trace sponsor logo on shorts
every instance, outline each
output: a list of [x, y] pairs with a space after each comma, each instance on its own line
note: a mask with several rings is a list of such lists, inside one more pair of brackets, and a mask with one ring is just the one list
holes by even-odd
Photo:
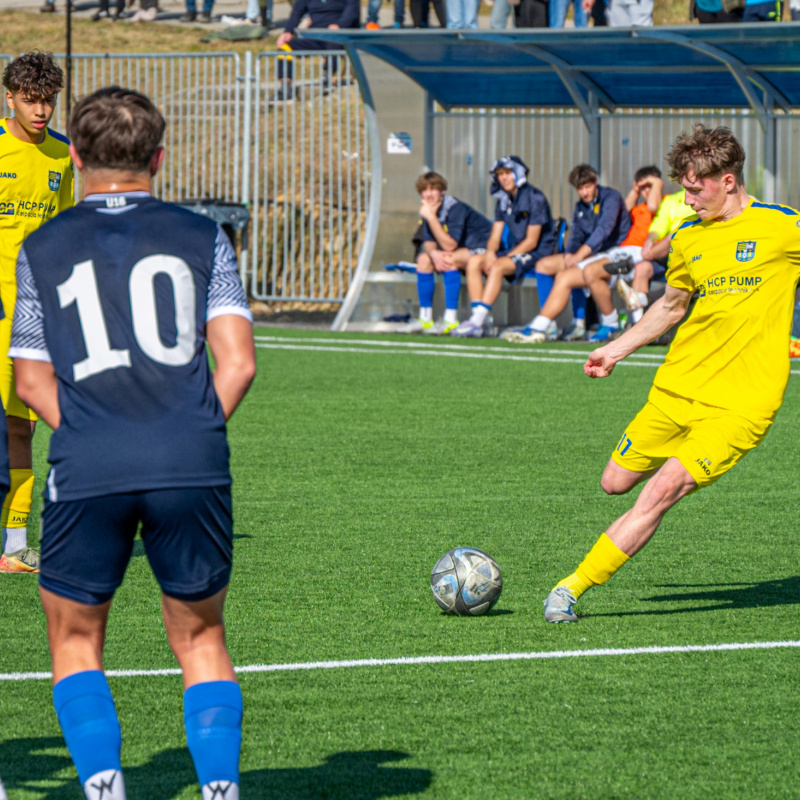
[[742, 262], [747, 262], [754, 259], [756, 248], [756, 241], [741, 241], [737, 243], [736, 250], [736, 260]]
[[695, 463], [699, 465], [703, 472], [709, 477], [711, 473], [711, 461], [707, 458], [695, 458]]

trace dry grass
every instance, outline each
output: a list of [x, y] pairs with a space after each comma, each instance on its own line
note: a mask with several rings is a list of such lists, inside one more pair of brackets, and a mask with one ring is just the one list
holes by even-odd
[[[276, 33], [260, 40], [245, 42], [215, 41], [201, 44], [200, 38], [209, 32], [208, 27], [175, 25], [166, 23], [148, 24], [111, 23], [107, 22], [94, 23], [83, 17], [73, 17], [73, 53], [124, 53], [231, 52], [274, 50]], [[63, 13], [48, 15], [13, 10], [0, 12], [0, 51], [11, 55], [36, 49], [60, 53], [65, 52], [65, 17]]]

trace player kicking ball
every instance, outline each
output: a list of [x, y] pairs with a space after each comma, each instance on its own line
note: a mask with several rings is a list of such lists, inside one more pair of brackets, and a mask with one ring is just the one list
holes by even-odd
[[[123, 579], [139, 524], [149, 562], [162, 590], [162, 611], [169, 643], [183, 673], [185, 734], [205, 800], [216, 796], [238, 800], [242, 697], [225, 644], [223, 607], [231, 570], [232, 517], [226, 422], [245, 394], [255, 374], [252, 321], [230, 242], [216, 223], [152, 197], [152, 180], [163, 160], [164, 119], [146, 96], [111, 86], [78, 102], [69, 126], [73, 162], [84, 175], [86, 198], [26, 238], [17, 261], [18, 296], [11, 342], [19, 395], [53, 428], [44, 503], [40, 587], [52, 659], [54, 708], [88, 800], [124, 800], [125, 790], [120, 758], [121, 734], [113, 699], [103, 672], [103, 644], [112, 597]], [[210, 372], [206, 343], [217, 363]]]
[[800, 277], [800, 214], [791, 208], [757, 202], [747, 195], [741, 176], [746, 153], [727, 128], [708, 129], [698, 124], [691, 133], [680, 135], [667, 157], [673, 178], [686, 189], [685, 201], [698, 216], [685, 222], [672, 237], [665, 295], [625, 335], [590, 354], [583, 371], [591, 378], [608, 378], [617, 363], [682, 320], [694, 291], [699, 295], [692, 313], [679, 330], [655, 379], [646, 405], [624, 431], [603, 474], [600, 485], [609, 494], [623, 494], [647, 480], [633, 507], [608, 528], [575, 571], [556, 585], [543, 604], [546, 622], [577, 622], [574, 604], [588, 589], [606, 582], [652, 538], [666, 512], [687, 494], [715, 482], [764, 439], [783, 400], [790, 369], [785, 346], [792, 322], [795, 288]]
[[34, 479], [32, 467], [32, 439], [37, 416], [18, 398], [12, 361], [7, 357], [16, 295], [15, 264], [23, 239], [60, 211], [73, 205], [74, 180], [68, 139], [48, 127], [56, 106], [56, 99], [64, 84], [64, 74], [48, 53], [32, 52], [19, 57], [7, 66], [3, 74], [6, 101], [14, 116], [0, 120], [0, 294], [7, 318], [0, 322], [0, 392], [7, 417], [11, 486], [5, 497], [0, 524], [2, 531], [2, 553], [0, 557], [0, 573], [36, 573], [39, 569], [39, 552], [28, 546], [27, 523], [31, 508]]

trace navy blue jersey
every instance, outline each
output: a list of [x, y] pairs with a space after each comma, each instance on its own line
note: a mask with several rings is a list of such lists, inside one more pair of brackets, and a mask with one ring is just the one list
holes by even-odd
[[41, 227], [25, 241], [17, 262], [18, 294], [9, 356], [51, 362], [57, 376], [61, 422], [51, 439], [46, 497], [55, 502], [152, 489], [227, 485], [230, 481], [224, 416], [213, 386], [205, 345], [205, 322], [225, 313], [251, 318], [230, 243], [219, 227], [208, 219], [140, 192], [121, 195], [94, 195]]
[[631, 218], [621, 195], [617, 190], [607, 187], [599, 186], [597, 196], [593, 203], [585, 203], [578, 201], [575, 206], [569, 242], [567, 248], [567, 253], [576, 253], [583, 243], [589, 246], [592, 254], [605, 251], [620, 244], [626, 237], [631, 227]]
[[518, 188], [516, 196], [512, 198], [504, 192], [505, 198], [500, 197], [496, 206], [495, 221], [505, 222], [513, 241], [508, 244], [510, 249], [522, 242], [527, 234], [527, 228], [532, 225], [542, 225], [540, 236], [535, 250], [549, 254], [555, 250], [555, 232], [549, 203], [544, 194], [528, 182]]
[[[447, 234], [455, 240], [458, 248], [465, 247], [472, 250], [486, 247], [491, 231], [492, 224], [488, 219], [468, 205], [449, 195], [445, 194], [441, 205], [437, 213], [437, 218]], [[423, 241], [436, 242], [435, 238], [431, 232], [427, 222], [423, 220]]]
[[311, 22], [310, 28], [326, 28], [332, 24], [337, 24], [341, 28], [359, 28], [360, 7], [358, 0], [295, 0], [289, 20], [284, 28], [287, 33], [293, 33], [304, 16], [309, 15]]

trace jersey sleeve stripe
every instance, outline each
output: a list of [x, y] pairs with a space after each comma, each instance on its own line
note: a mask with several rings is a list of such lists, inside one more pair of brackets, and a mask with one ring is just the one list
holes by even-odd
[[9, 350], [8, 355], [9, 358], [17, 358], [42, 362], [51, 363], [51, 358], [49, 352], [40, 350], [12, 346]]
[[239, 273], [235, 254], [227, 236], [218, 224], [215, 244], [214, 263], [209, 281], [206, 315], [207, 321], [214, 316], [219, 316], [218, 309], [222, 308], [226, 309], [224, 313], [232, 313], [231, 308], [238, 308], [241, 316], [250, 316], [250, 310]]
[[245, 309], [239, 306], [220, 306], [209, 310], [207, 314], [207, 322], [217, 317], [225, 315], [233, 315], [240, 316], [252, 322], [253, 318], [252, 313], [249, 308]]
[[797, 216], [798, 212], [790, 207], [774, 204], [769, 204], [757, 202], [752, 202], [752, 208], [759, 208], [779, 211], [788, 216]]
[[16, 268], [17, 286], [17, 295], [11, 337], [11, 351], [37, 352], [47, 357], [34, 360], [51, 360], [45, 338], [43, 312], [42, 306], [30, 268], [24, 246], [19, 251]]

